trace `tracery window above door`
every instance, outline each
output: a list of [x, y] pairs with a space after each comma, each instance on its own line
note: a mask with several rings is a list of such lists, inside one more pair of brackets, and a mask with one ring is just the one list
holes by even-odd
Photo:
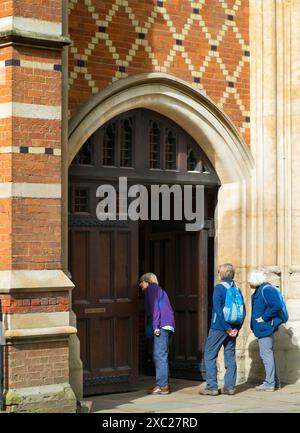
[[176, 135], [170, 128], [166, 128], [165, 133], [165, 169], [174, 170], [177, 168], [177, 139]]
[[70, 170], [71, 175], [87, 173], [83, 170], [88, 170], [89, 176], [114, 178], [124, 175], [130, 178], [136, 178], [144, 180], [171, 182], [175, 180], [180, 181], [189, 181], [193, 183], [197, 182], [201, 184], [219, 184], [218, 178], [209, 160], [201, 149], [199, 144], [178, 125], [169, 119], [155, 112], [145, 109], [136, 109], [123, 114], [106, 123], [92, 134], [75, 157]]
[[133, 120], [130, 116], [129, 118], [122, 119], [120, 123], [120, 167], [132, 167], [133, 137]]
[[80, 150], [76, 155], [72, 162], [72, 164], [79, 164], [88, 165], [92, 164], [92, 147], [91, 138], [89, 138], [83, 145]]
[[114, 166], [115, 164], [115, 145], [116, 141], [115, 124], [116, 123], [112, 122], [105, 127], [103, 132], [102, 147], [103, 151], [102, 162], [103, 166]]
[[154, 120], [150, 120], [149, 139], [149, 165], [151, 169], [157, 169], [161, 168], [161, 158], [160, 154], [161, 144], [161, 131], [160, 126], [158, 121]]

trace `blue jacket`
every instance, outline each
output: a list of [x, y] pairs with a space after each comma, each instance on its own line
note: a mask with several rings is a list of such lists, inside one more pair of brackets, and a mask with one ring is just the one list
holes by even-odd
[[[214, 287], [213, 296], [213, 306], [211, 322], [211, 329], [228, 331], [226, 330], [231, 329], [240, 329], [242, 325], [236, 326], [238, 325], [232, 325], [226, 322], [224, 318], [223, 309], [225, 305], [226, 292], [227, 290], [223, 284], [219, 283]], [[233, 280], [228, 278], [225, 282], [232, 284]]]
[[[266, 282], [259, 286], [252, 295], [252, 302], [251, 325], [250, 323], [251, 329], [256, 337], [259, 338], [265, 337], [271, 335], [277, 331], [279, 326], [283, 322], [279, 314], [282, 310], [282, 306], [279, 298], [276, 292], [276, 289], [272, 287], [264, 287], [270, 283]], [[258, 322], [254, 320], [260, 317], [265, 321], [263, 322]]]

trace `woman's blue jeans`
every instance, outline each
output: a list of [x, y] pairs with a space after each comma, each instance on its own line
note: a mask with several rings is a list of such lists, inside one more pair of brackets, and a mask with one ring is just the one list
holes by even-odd
[[236, 362], [236, 356], [235, 351], [236, 339], [229, 336], [226, 331], [220, 330], [210, 329], [205, 346], [204, 358], [206, 370], [206, 387], [210, 390], [218, 390], [217, 375], [217, 357], [222, 345], [224, 346], [224, 359], [226, 372], [224, 378], [224, 389], [234, 389], [236, 382], [237, 369]]
[[167, 386], [169, 383], [169, 367], [168, 363], [169, 343], [172, 332], [162, 329], [159, 336], [154, 336], [153, 349], [153, 358], [156, 371], [156, 385], [163, 387]]

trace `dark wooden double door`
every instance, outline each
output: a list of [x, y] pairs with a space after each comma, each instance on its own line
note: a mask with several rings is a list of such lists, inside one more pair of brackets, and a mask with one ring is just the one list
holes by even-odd
[[[171, 376], [201, 380], [203, 372], [202, 354], [207, 332], [208, 302], [207, 304], [209, 236], [208, 230], [203, 230], [199, 232], [187, 232], [171, 226], [167, 231], [162, 230], [157, 231], [158, 223], [153, 226], [150, 222], [146, 230], [145, 255], [145, 269], [149, 269], [158, 276], [160, 285], [167, 291], [175, 314], [176, 331], [172, 339], [169, 356]], [[147, 374], [154, 373], [152, 358], [152, 341], [145, 339], [144, 360], [143, 371]]]
[[171, 224], [161, 227], [159, 223], [144, 222], [117, 223], [109, 225], [87, 224], [81, 225], [73, 221], [69, 231], [69, 265], [75, 288], [73, 292], [73, 309], [77, 317], [77, 327], [83, 365], [84, 395], [131, 390], [137, 386], [139, 372], [145, 374], [153, 373], [151, 354], [151, 346], [144, 336], [144, 304], [138, 285], [139, 275], [149, 270], [157, 274], [161, 285], [168, 293], [175, 312], [176, 332], [171, 345], [170, 356], [171, 376], [200, 379], [202, 374], [202, 353], [207, 331], [208, 297], [207, 287], [210, 276], [208, 266], [212, 259], [213, 249], [207, 228], [199, 232], [186, 232]]

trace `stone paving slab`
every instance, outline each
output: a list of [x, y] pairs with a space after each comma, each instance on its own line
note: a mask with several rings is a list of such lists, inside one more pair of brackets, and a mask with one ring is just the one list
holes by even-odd
[[138, 391], [131, 392], [95, 396], [85, 399], [93, 402], [91, 412], [102, 413], [248, 413], [300, 413], [300, 384], [286, 385], [282, 389], [269, 393], [255, 391], [255, 385], [246, 383], [237, 386], [237, 391], [235, 395], [231, 396], [226, 395], [212, 396], [202, 396], [198, 394], [200, 387], [205, 386], [205, 383], [199, 383], [191, 380], [171, 379], [171, 385], [172, 393], [168, 395], [158, 396], [147, 395], [146, 391], [153, 383], [153, 378], [143, 378], [140, 382]]

